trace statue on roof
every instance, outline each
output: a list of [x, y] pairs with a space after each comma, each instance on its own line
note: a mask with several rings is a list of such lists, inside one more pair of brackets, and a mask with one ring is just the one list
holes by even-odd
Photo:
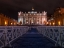
[[32, 9], [33, 10], [34, 10], [33, 6]]

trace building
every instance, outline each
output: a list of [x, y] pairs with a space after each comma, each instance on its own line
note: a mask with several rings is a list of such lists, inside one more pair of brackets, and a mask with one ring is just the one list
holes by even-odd
[[64, 24], [64, 8], [57, 8], [55, 12], [54, 11], [54, 15], [55, 25], [58, 25], [63, 26]]
[[41, 14], [39, 11], [39, 13], [35, 11], [34, 12], [34, 8], [32, 8], [32, 11], [30, 11], [26, 13], [27, 12], [24, 13], [20, 11], [19, 13], [18, 11], [18, 23], [21, 25], [45, 25], [47, 22], [47, 12], [43, 11]]
[[[64, 8], [57, 8], [54, 13], [52, 17], [53, 18], [50, 18], [49, 22], [48, 20], [49, 24], [50, 25], [61, 26], [63, 26], [64, 24]], [[54, 20], [51, 20], [52, 19]]]
[[49, 25], [54, 26], [55, 24], [55, 20], [53, 15], [50, 15], [50, 16], [47, 21], [47, 25]]
[[0, 15], [0, 26], [6, 26], [17, 25], [17, 21], [11, 18], [6, 16], [7, 15], [1, 14]]

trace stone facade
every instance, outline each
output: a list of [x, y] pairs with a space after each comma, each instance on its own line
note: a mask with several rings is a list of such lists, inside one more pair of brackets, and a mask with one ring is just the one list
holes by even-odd
[[56, 12], [54, 13], [55, 25], [64, 25], [64, 8], [58, 8]]
[[19, 13], [18, 11], [18, 20], [19, 24], [24, 25], [45, 25], [47, 21], [47, 12], [43, 11], [42, 13], [39, 12], [38, 14], [37, 12], [32, 10], [32, 11], [25, 13], [27, 12], [24, 13], [20, 11]]
[[8, 17], [3, 14], [0, 14], [0, 26], [6, 26], [4, 25], [8, 26], [13, 25], [17, 25], [17, 21]]
[[52, 21], [51, 18], [49, 22], [48, 20], [49, 24], [50, 25], [60, 26], [64, 26], [64, 8], [57, 8], [54, 13], [52, 17], [53, 19]]

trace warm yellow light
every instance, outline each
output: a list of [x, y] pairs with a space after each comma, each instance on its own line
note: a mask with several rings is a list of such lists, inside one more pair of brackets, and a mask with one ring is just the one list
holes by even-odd
[[7, 22], [5, 20], [5, 25], [7, 25]]
[[49, 24], [48, 21], [47, 24]]
[[11, 24], [12, 26], [12, 23]]
[[58, 25], [61, 25], [61, 22], [59, 20]]
[[54, 25], [55, 25], [54, 21], [53, 24]]

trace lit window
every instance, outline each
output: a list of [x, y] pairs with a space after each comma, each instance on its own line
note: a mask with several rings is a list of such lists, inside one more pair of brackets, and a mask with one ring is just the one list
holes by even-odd
[[48, 21], [47, 24], [49, 24]]
[[7, 25], [7, 21], [5, 21], [5, 25]]
[[61, 23], [62, 22], [58, 21], [58, 25], [61, 25]]
[[12, 23], [11, 24], [12, 26]]
[[55, 25], [54, 21], [53, 24], [54, 25]]

